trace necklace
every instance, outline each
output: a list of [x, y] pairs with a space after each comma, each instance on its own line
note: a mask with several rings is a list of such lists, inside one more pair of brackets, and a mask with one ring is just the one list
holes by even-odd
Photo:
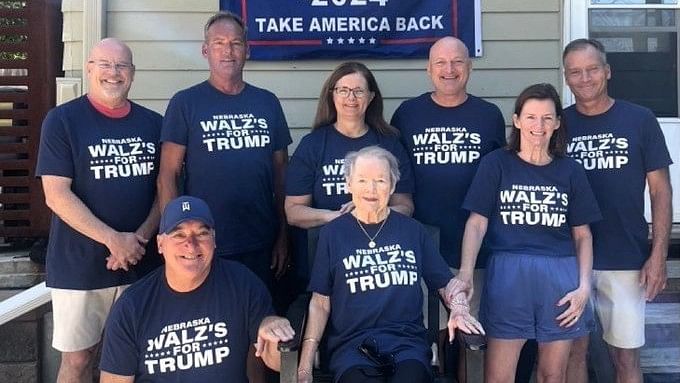
[[361, 223], [359, 219], [355, 215], [355, 218], [360, 228], [365, 235], [369, 240], [369, 241], [368, 245], [371, 249], [376, 247], [375, 239], [379, 234], [383, 228], [386, 222], [389, 215], [389, 211], [388, 209], [388, 213], [380, 226], [374, 236], [371, 237]]

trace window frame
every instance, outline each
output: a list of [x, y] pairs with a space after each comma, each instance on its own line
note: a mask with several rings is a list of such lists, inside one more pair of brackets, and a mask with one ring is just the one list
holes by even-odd
[[[593, 9], [674, 9], [680, 13], [680, 4], [643, 4], [599, 4], [591, 5], [589, 0], [564, 0], [563, 17], [563, 46], [575, 39], [588, 37], [588, 10]], [[672, 186], [676, 193], [673, 193], [673, 210], [672, 219], [675, 224], [680, 223], [680, 192], [677, 192], [680, 188], [680, 153], [677, 149], [680, 145], [680, 116], [675, 117], [665, 117], [657, 118], [664, 133], [667, 145], [674, 163], [669, 168]], [[561, 73], [563, 89], [562, 94], [564, 106], [574, 104], [574, 98]], [[645, 216], [648, 222], [652, 222], [648, 192], [645, 192]], [[680, 46], [678, 50], [678, 67], [680, 71]], [[680, 25], [678, 25], [678, 44], [680, 45]], [[560, 59], [561, 72], [563, 72], [562, 64]]]

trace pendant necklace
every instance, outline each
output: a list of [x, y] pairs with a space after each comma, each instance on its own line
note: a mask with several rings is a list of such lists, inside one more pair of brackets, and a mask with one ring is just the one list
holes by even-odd
[[389, 209], [388, 212], [385, 218], [380, 226], [374, 236], [371, 237], [361, 223], [359, 219], [355, 215], [355, 218], [360, 228], [365, 235], [369, 240], [368, 246], [372, 249], [376, 247], [375, 239], [379, 234], [383, 228], [386, 222], [389, 215]]

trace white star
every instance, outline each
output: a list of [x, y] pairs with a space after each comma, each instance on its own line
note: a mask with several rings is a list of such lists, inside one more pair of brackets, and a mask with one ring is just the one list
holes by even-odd
[[376, 39], [372, 37], [369, 39], [369, 43], [372, 44], [376, 44]]
[[350, 44], [354, 44], [355, 39], [351, 37], [348, 39], [348, 43]]
[[342, 44], [344, 43], [344, 39], [342, 38], [338, 38], [337, 40], [338, 44]]
[[364, 44], [365, 43], [365, 39], [362, 37], [361, 36], [358, 40], [360, 44]]
[[332, 45], [333, 43], [333, 38], [329, 37], [326, 40], [326, 41], [328, 45]]

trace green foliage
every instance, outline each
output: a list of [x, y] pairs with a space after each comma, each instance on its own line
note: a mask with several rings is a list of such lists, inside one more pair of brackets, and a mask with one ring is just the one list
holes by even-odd
[[26, 7], [27, 3], [27, 1], [0, 1], [0, 9], [22, 9]]

